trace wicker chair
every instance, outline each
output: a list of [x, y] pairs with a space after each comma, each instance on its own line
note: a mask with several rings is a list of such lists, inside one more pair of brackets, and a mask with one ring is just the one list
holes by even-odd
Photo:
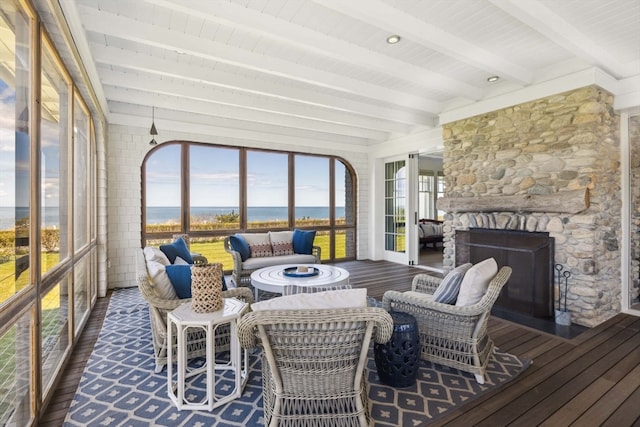
[[[155, 361], [155, 373], [161, 372], [167, 362], [167, 313], [173, 310], [182, 304], [190, 302], [192, 299], [168, 299], [159, 297], [152, 285], [147, 270], [144, 255], [141, 249], [136, 249], [136, 259], [137, 285], [142, 295], [149, 305], [149, 312]], [[194, 333], [190, 335], [187, 356], [189, 358], [203, 356], [206, 350], [206, 342], [202, 333]], [[223, 297], [228, 298], [234, 297], [249, 303], [253, 303], [253, 293], [247, 288], [234, 288], [223, 292]], [[216, 331], [216, 348], [222, 351], [228, 349], [229, 337], [229, 328], [221, 327]]]
[[487, 366], [495, 345], [487, 333], [487, 324], [492, 307], [511, 274], [511, 268], [505, 266], [500, 269], [490, 282], [487, 291], [479, 302], [470, 306], [457, 306], [434, 302], [430, 297], [443, 279], [425, 274], [419, 274], [414, 277], [411, 292], [386, 291], [383, 297], [383, 307], [388, 310], [394, 310], [411, 314], [417, 319], [419, 330], [422, 359], [474, 374], [478, 383], [483, 384]]
[[393, 323], [390, 315], [383, 308], [364, 308], [309, 310], [272, 310], [251, 312], [241, 318], [238, 329], [241, 345], [245, 348], [252, 348], [259, 344], [262, 348], [263, 401], [265, 425], [282, 427], [291, 426], [369, 426], [369, 418], [365, 368], [370, 340], [380, 343], [387, 342], [392, 334]]

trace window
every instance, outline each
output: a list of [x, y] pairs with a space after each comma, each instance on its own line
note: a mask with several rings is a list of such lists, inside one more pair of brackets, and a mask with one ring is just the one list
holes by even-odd
[[29, 118], [33, 115], [30, 110], [31, 78], [29, 60], [32, 54], [30, 50], [31, 20], [20, 8], [16, 2], [10, 0], [0, 5], [0, 29], [2, 36], [0, 47], [0, 55], [3, 59], [3, 67], [9, 67], [8, 72], [0, 74], [0, 105], [2, 109], [0, 125], [0, 210], [0, 305], [5, 302], [13, 295], [30, 286], [30, 275], [29, 232], [31, 220], [30, 209], [30, 148], [32, 143], [29, 131], [30, 125]]
[[153, 150], [144, 163], [146, 182], [146, 187], [144, 193], [145, 198], [146, 228], [147, 233], [170, 231], [181, 231], [181, 188], [180, 184], [181, 158], [181, 146], [176, 144], [164, 145], [162, 150]]
[[385, 250], [399, 252], [406, 252], [405, 235], [405, 229], [406, 219], [405, 215], [406, 197], [406, 171], [405, 160], [400, 161], [390, 162], [385, 164]]
[[190, 229], [194, 231], [206, 230], [212, 228], [239, 229], [240, 208], [239, 199], [240, 194], [239, 167], [239, 150], [201, 145], [190, 145], [189, 163]]
[[444, 174], [440, 171], [420, 171], [418, 186], [418, 194], [419, 198], [418, 203], [418, 210], [419, 218], [423, 218], [443, 220], [445, 212], [436, 209], [436, 203], [438, 198], [444, 197]]
[[253, 151], [247, 151], [247, 228], [260, 228], [264, 229], [283, 228], [288, 227], [289, 199], [289, 176], [288, 155], [284, 153]]
[[435, 219], [435, 190], [436, 190], [434, 173], [431, 171], [421, 171], [419, 176], [418, 189], [418, 193], [419, 197], [418, 206], [419, 218], [424, 218]]
[[96, 230], [96, 153], [92, 116], [50, 40], [42, 33], [36, 33], [37, 16], [23, 0], [7, 0], [0, 2], [0, 130], [0, 258], [0, 387], [0, 425], [18, 426], [33, 425], [45, 400], [49, 399], [52, 388], [70, 354], [71, 344], [87, 318], [96, 294], [97, 235]]
[[329, 187], [330, 182], [329, 175], [330, 171], [329, 166], [330, 162], [329, 158], [295, 155], [295, 222], [296, 226], [305, 226], [328, 225], [330, 222], [330, 194]]
[[87, 244], [89, 239], [89, 212], [88, 189], [91, 182], [89, 174], [89, 165], [90, 125], [89, 116], [85, 106], [77, 94], [74, 98], [74, 116], [73, 143], [74, 153], [73, 170], [74, 174], [73, 181], [73, 197], [74, 207], [73, 211], [74, 235], [74, 250], [76, 252]]
[[203, 254], [210, 262], [220, 262], [227, 271], [233, 269], [233, 261], [222, 245], [224, 238], [236, 232], [260, 232], [300, 228], [317, 230], [314, 244], [322, 247], [322, 260], [355, 259], [356, 237], [355, 178], [351, 167], [341, 160], [331, 156], [320, 156], [188, 142], [173, 142], [160, 145], [151, 150], [143, 165], [143, 244], [155, 245], [172, 240], [175, 234], [189, 234], [192, 252]]
[[70, 107], [70, 81], [64, 73], [54, 55], [49, 43], [43, 43], [43, 50], [41, 80], [41, 120], [40, 124], [41, 142], [41, 248], [41, 261], [43, 273], [48, 271], [69, 256], [69, 238], [68, 228], [70, 219], [67, 214], [69, 210], [69, 178], [67, 173], [70, 169], [68, 164], [69, 136], [68, 122], [71, 114]]

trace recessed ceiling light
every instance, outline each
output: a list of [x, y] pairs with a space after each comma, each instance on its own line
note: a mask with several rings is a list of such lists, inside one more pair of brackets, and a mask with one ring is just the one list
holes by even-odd
[[401, 39], [402, 38], [398, 35], [389, 35], [391, 36], [387, 37], [386, 42], [389, 44], [394, 44], [398, 43]]
[[498, 81], [500, 77], [498, 76], [491, 76], [487, 78], [487, 81], [490, 82], [494, 82]]

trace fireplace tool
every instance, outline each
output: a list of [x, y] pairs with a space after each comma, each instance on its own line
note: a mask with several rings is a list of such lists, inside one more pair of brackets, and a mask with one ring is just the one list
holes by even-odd
[[[564, 268], [561, 264], [556, 264], [555, 268], [558, 273], [557, 275], [558, 293], [558, 307], [555, 311], [555, 322], [560, 325], [569, 326], [571, 323], [571, 313], [568, 311], [567, 306], [568, 280], [571, 275], [571, 272], [567, 270], [563, 272]], [[564, 296], [561, 290], [562, 278], [564, 278]]]

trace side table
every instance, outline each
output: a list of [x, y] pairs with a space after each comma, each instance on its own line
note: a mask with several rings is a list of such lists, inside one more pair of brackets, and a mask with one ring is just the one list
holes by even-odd
[[[193, 311], [191, 303], [183, 304], [168, 314], [167, 326], [168, 330], [167, 378], [168, 394], [178, 409], [211, 410], [234, 399], [240, 397], [247, 379], [248, 357], [246, 350], [241, 349], [237, 333], [237, 321], [248, 307], [247, 303], [231, 298], [224, 298], [224, 309], [209, 313], [197, 313]], [[206, 347], [205, 362], [203, 366], [196, 368], [189, 368], [187, 356], [188, 334], [195, 329], [201, 329], [206, 335]], [[230, 357], [228, 363], [216, 364], [215, 334], [217, 327], [229, 323], [230, 331]], [[206, 373], [206, 394], [201, 401], [195, 402], [185, 397], [185, 389], [189, 387], [187, 380], [202, 373]], [[216, 396], [215, 390], [216, 380], [215, 371], [233, 371], [235, 387], [228, 393]], [[174, 327], [176, 331], [175, 343], [176, 361], [176, 376], [173, 371], [173, 345], [174, 341], [173, 332]]]
[[410, 314], [391, 310], [390, 314], [394, 324], [392, 336], [388, 342], [384, 344], [374, 344], [374, 358], [379, 378], [383, 383], [395, 387], [408, 387], [414, 384], [416, 380], [419, 364], [420, 353], [418, 327], [416, 319]]

